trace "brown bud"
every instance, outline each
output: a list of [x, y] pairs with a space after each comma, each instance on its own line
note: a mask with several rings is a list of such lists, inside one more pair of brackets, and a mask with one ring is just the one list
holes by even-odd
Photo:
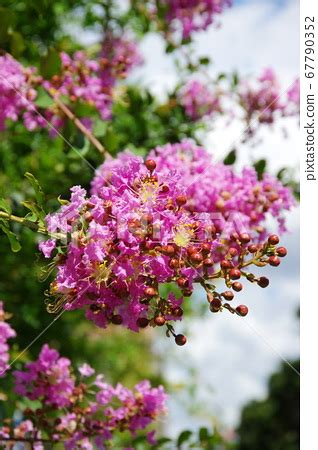
[[276, 250], [277, 255], [280, 257], [285, 257], [287, 254], [287, 249], [284, 247], [278, 247]]
[[266, 277], [263, 276], [258, 279], [257, 283], [260, 287], [265, 288], [269, 285], [269, 279]]
[[150, 298], [155, 296], [159, 293], [152, 287], [149, 287], [145, 288], [144, 292], [146, 296]]
[[240, 305], [236, 307], [236, 310], [237, 314], [243, 317], [247, 315], [248, 313], [248, 307], [245, 305]]
[[162, 326], [164, 325], [166, 321], [164, 317], [160, 315], [158, 317], [157, 315], [154, 319], [155, 324], [158, 326]]
[[239, 269], [232, 268], [229, 272], [230, 279], [234, 280], [238, 280], [241, 276], [241, 273]]
[[149, 159], [145, 161], [145, 164], [147, 168], [150, 172], [153, 172], [155, 170], [156, 166], [156, 162], [154, 160], [150, 159]]
[[273, 234], [269, 236], [268, 239], [268, 243], [271, 245], [277, 245], [279, 242], [279, 237], [277, 235]]
[[233, 290], [237, 292], [240, 292], [243, 288], [243, 287], [242, 283], [238, 282], [234, 282], [232, 285]]
[[187, 340], [186, 336], [185, 336], [181, 334], [177, 334], [179, 335], [175, 336], [175, 341], [178, 346], [182, 346], [186, 344]]
[[114, 315], [113, 315], [111, 319], [111, 322], [116, 325], [121, 325], [123, 321], [122, 316], [118, 314]]
[[144, 317], [141, 317], [137, 319], [136, 324], [139, 328], [146, 328], [148, 326], [149, 322], [149, 320], [148, 319]]
[[213, 299], [210, 303], [210, 311], [214, 313], [220, 311], [222, 304], [221, 300], [217, 298], [213, 298]]
[[181, 194], [182, 195], [177, 196], [176, 198], [176, 202], [179, 207], [180, 207], [186, 204], [187, 200], [187, 197], [186, 196]]
[[276, 256], [270, 256], [268, 260], [269, 264], [274, 267], [276, 267], [280, 265], [280, 259]]
[[226, 291], [221, 294], [225, 300], [229, 301], [233, 300], [234, 296], [233, 292], [231, 291]]

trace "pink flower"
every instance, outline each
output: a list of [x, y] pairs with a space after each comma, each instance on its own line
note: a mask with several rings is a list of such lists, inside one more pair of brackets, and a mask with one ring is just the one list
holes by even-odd
[[198, 120], [205, 116], [210, 115], [213, 113], [222, 111], [221, 108], [219, 96], [215, 93], [216, 94], [212, 93], [210, 89], [204, 84], [196, 80], [189, 81], [180, 91], [179, 94], [180, 103], [185, 109], [186, 114], [193, 120]]

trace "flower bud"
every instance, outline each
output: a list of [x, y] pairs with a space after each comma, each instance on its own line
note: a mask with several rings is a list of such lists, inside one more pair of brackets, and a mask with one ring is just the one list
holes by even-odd
[[248, 307], [245, 305], [240, 305], [236, 307], [236, 310], [237, 314], [243, 317], [247, 315], [248, 313]]

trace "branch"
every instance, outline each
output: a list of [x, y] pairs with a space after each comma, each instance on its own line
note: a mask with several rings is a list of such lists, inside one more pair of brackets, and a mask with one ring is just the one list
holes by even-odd
[[91, 144], [95, 146], [100, 153], [106, 156], [106, 158], [112, 159], [112, 156], [110, 154], [101, 143], [91, 132], [75, 115], [59, 98], [57, 94], [54, 94], [52, 90], [47, 89], [47, 91], [54, 101], [60, 110], [64, 113], [67, 118], [71, 120], [74, 124], [87, 138], [91, 143]]
[[27, 227], [33, 231], [43, 234], [44, 234], [57, 239], [61, 239], [65, 238], [65, 235], [60, 233], [50, 233], [45, 227], [41, 226], [36, 223], [29, 220], [23, 217], [19, 217], [2, 211], [0, 211], [0, 219], [6, 219], [4, 220], [15, 222]]

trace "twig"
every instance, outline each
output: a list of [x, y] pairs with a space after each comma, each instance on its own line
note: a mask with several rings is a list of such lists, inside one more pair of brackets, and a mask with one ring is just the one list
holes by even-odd
[[95, 147], [102, 154], [107, 158], [112, 159], [112, 157], [110, 154], [101, 143], [91, 132], [75, 115], [59, 98], [57, 94], [54, 94], [52, 90], [48, 89], [47, 91], [54, 101], [58, 107], [74, 124], [87, 138]]

